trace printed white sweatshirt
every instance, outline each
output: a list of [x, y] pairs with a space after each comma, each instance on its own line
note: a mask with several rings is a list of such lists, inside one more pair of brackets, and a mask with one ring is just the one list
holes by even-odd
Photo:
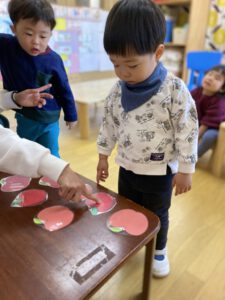
[[97, 142], [99, 154], [109, 156], [117, 143], [117, 150], [116, 163], [120, 166], [137, 174], [152, 175], [165, 175], [168, 164], [171, 168], [172, 172], [193, 173], [197, 159], [198, 133], [198, 127], [197, 114], [195, 104], [184, 82], [170, 73], [168, 73], [166, 78], [157, 94], [139, 107], [126, 113], [123, 109], [121, 102], [121, 91], [120, 80], [115, 84], [105, 101], [105, 106], [104, 115]]

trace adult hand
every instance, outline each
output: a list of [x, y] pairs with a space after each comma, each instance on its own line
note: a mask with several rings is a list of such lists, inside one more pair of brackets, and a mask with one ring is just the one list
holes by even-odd
[[30, 107], [34, 107], [36, 106], [40, 108], [44, 106], [46, 103], [46, 99], [44, 98], [51, 99], [54, 97], [51, 94], [43, 92], [44, 91], [48, 89], [52, 86], [51, 84], [47, 84], [47, 85], [34, 89], [28, 89], [21, 92], [17, 92], [13, 94], [13, 98], [17, 105], [18, 104], [19, 106]]
[[84, 196], [99, 203], [99, 200], [87, 190], [87, 188], [78, 175], [68, 166], [63, 170], [58, 180], [58, 182], [60, 186], [59, 191], [59, 195], [66, 200], [72, 200], [76, 202], [78, 202], [81, 200], [81, 196]]

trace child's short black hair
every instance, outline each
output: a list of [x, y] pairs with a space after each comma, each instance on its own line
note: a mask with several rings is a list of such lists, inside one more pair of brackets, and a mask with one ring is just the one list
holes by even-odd
[[119, 0], [113, 7], [109, 13], [106, 23], [104, 35], [104, 48], [108, 54], [116, 54], [124, 56], [129, 53], [131, 54], [135, 53], [141, 55], [155, 52], [159, 44], [164, 43], [166, 28], [165, 18], [159, 7], [150, 0]]
[[50, 26], [51, 30], [55, 27], [56, 23], [53, 9], [51, 5], [48, 0], [10, 0], [9, 4], [8, 5], [8, 9], [9, 15], [13, 24], [16, 24], [19, 20], [24, 19], [32, 19], [34, 23], [37, 23], [38, 21], [42, 21], [48, 25]]

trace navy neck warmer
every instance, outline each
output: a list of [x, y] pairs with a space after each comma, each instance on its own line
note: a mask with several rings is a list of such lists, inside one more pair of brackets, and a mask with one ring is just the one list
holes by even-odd
[[159, 62], [154, 71], [147, 79], [140, 83], [136, 84], [129, 84], [123, 81], [121, 81], [122, 94], [122, 105], [124, 109], [125, 112], [128, 112], [140, 106], [146, 102], [153, 96], [157, 93], [159, 89], [166, 77], [167, 73], [167, 71], [163, 65]]

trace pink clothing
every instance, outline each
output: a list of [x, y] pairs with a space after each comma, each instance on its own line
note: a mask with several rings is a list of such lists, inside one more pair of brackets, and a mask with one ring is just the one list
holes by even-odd
[[213, 128], [218, 129], [221, 122], [225, 121], [225, 96], [220, 96], [222, 95], [216, 94], [211, 96], [203, 95], [202, 92], [202, 88], [197, 88], [190, 92], [192, 96], [195, 101], [198, 115], [199, 125], [204, 125], [208, 127], [209, 128]]

